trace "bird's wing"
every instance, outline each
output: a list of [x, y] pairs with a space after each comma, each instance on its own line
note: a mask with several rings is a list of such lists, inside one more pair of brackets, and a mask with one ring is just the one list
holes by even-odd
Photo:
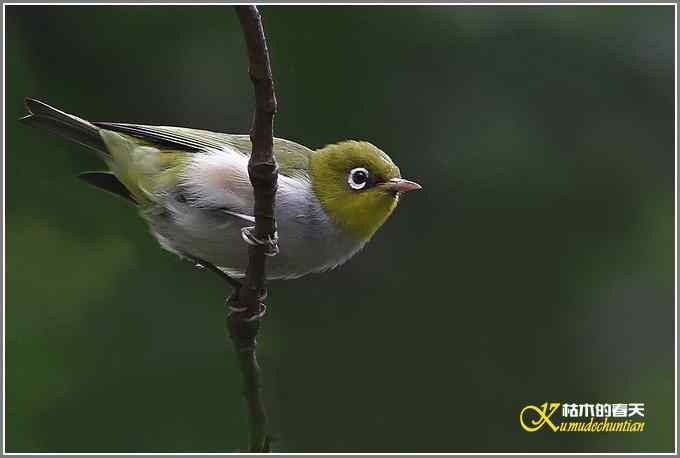
[[[94, 122], [93, 124], [100, 128], [133, 136], [156, 147], [193, 152], [204, 152], [212, 150], [221, 150], [227, 147], [248, 156], [251, 152], [251, 142], [248, 135], [235, 135], [188, 128], [164, 126], [154, 126], [104, 122]], [[280, 173], [286, 176], [293, 176], [308, 171], [310, 156], [314, 153], [311, 149], [292, 141], [279, 138], [274, 138], [274, 152], [279, 168]]]
[[[254, 203], [252, 189], [247, 169], [251, 141], [247, 135], [230, 135], [184, 128], [103, 123], [95, 123], [111, 156], [106, 160], [112, 171], [143, 209], [180, 209], [186, 206], [215, 215], [220, 215], [224, 219], [237, 219], [250, 222]], [[309, 187], [309, 161], [312, 151], [291, 141], [275, 138], [274, 149], [280, 170], [278, 199], [283, 203]]]

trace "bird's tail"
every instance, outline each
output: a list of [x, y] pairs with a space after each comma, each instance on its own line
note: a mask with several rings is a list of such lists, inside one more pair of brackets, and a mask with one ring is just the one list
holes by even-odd
[[[26, 98], [26, 104], [29, 114], [23, 117], [19, 121], [25, 124], [42, 128], [97, 151], [108, 163], [111, 157], [100, 134], [100, 129], [91, 123], [80, 118], [57, 109], [35, 99]], [[98, 188], [136, 203], [136, 199], [115, 175], [107, 171], [97, 171], [95, 172], [84, 172], [79, 175], [80, 179]]]
[[27, 98], [25, 101], [29, 114], [19, 119], [23, 123], [28, 125], [40, 127], [87, 147], [106, 154], [107, 149], [99, 133], [99, 129], [89, 122], [70, 114], [64, 112], [35, 99]]

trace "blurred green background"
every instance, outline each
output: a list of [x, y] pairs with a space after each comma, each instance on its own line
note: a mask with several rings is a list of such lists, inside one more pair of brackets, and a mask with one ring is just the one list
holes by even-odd
[[[277, 452], [672, 451], [674, 429], [674, 12], [672, 6], [546, 7], [262, 7], [280, 103], [274, 132], [314, 148], [347, 138], [370, 140], [392, 155], [406, 176], [424, 184], [424, 191], [406, 196], [396, 213], [364, 251], [335, 272], [272, 285], [259, 350]], [[160, 250], [130, 205], [78, 182], [77, 172], [102, 168], [96, 157], [81, 147], [18, 124], [25, 96], [35, 97], [91, 120], [186, 126], [238, 133], [248, 132], [253, 102], [241, 32], [231, 7], [11, 7], [6, 8], [6, 243], [6, 447], [11, 452], [228, 452], [244, 448], [247, 434], [236, 359], [225, 336], [223, 297], [226, 289], [219, 280]], [[645, 402], [647, 424], [643, 434], [525, 433], [517, 423], [522, 406], [546, 402]]]

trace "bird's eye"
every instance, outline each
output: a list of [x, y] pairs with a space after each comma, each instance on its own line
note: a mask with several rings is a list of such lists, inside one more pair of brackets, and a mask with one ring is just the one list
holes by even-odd
[[348, 183], [351, 188], [355, 190], [359, 190], [365, 188], [368, 181], [369, 175], [368, 171], [364, 168], [355, 168], [350, 171], [348, 178]]

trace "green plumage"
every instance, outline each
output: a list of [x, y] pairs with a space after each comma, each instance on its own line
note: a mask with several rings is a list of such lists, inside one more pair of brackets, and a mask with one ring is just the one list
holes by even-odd
[[364, 167], [377, 182], [384, 182], [401, 177], [399, 169], [386, 154], [368, 142], [347, 141], [327, 146], [315, 152], [311, 159], [311, 170], [313, 187], [316, 195], [337, 224], [357, 240], [367, 240], [376, 232], [396, 207], [398, 199], [394, 193], [386, 191], [378, 186], [373, 187], [357, 192], [347, 186], [347, 173], [356, 167]]
[[[88, 183], [135, 203], [163, 248], [189, 258], [203, 259], [238, 277], [243, 275], [247, 261], [247, 249], [241, 238], [241, 228], [253, 224], [253, 194], [247, 168], [252, 146], [249, 136], [219, 133], [189, 128], [86, 121], [29, 98], [26, 103], [31, 114], [21, 119], [24, 123], [45, 128], [97, 151], [111, 171], [85, 173], [79, 176]], [[401, 193], [420, 188], [416, 183], [401, 179], [400, 171], [387, 154], [368, 142], [346, 141], [330, 145], [315, 151], [292, 141], [275, 137], [273, 147], [280, 174], [275, 208], [282, 252], [271, 260], [268, 271], [269, 278], [292, 278], [332, 268], [344, 262], [364, 246], [395, 209]]]

